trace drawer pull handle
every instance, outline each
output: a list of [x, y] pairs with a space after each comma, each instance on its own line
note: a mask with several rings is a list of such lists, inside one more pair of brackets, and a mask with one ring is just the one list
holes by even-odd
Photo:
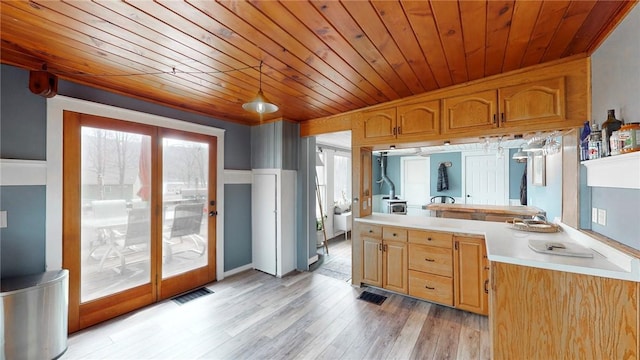
[[430, 262], [434, 262], [435, 260], [436, 259], [425, 258], [425, 261]]
[[435, 290], [435, 287], [430, 287], [427, 285], [426, 284], [425, 288], [431, 290]]
[[428, 241], [432, 241], [432, 238], [430, 237], [427, 238]]
[[491, 269], [487, 266], [485, 266], [484, 268], [485, 270], [489, 270]]
[[487, 295], [489, 292], [488, 288], [489, 280], [485, 280], [484, 285], [484, 291]]

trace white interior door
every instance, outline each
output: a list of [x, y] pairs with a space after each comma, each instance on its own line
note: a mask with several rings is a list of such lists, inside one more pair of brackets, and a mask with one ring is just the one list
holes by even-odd
[[430, 199], [430, 158], [424, 157], [403, 157], [401, 164], [401, 178], [403, 198], [407, 201], [407, 215], [421, 215], [428, 214], [428, 210], [422, 210], [422, 206], [428, 204]]
[[481, 155], [471, 155], [465, 156], [465, 167], [464, 171], [465, 185], [464, 191], [465, 203], [470, 204], [495, 205], [508, 205], [508, 182], [506, 178], [508, 164], [505, 157], [498, 159], [495, 154], [483, 154]]
[[274, 275], [276, 275], [276, 265], [277, 209], [277, 179], [275, 174], [254, 174], [252, 188], [252, 229], [253, 233], [252, 248], [253, 267], [258, 270]]

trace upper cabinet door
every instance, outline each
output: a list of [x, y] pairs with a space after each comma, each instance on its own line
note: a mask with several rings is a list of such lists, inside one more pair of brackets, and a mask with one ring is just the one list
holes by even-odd
[[565, 120], [565, 77], [556, 78], [538, 81], [499, 89], [499, 98], [501, 111], [500, 122], [500, 127], [512, 127], [529, 125], [530, 122], [541, 123], [546, 123], [561, 122]]
[[443, 116], [443, 134], [449, 134], [475, 132], [496, 128], [498, 126], [497, 121], [497, 90], [487, 90], [481, 92], [448, 98], [443, 99], [444, 118]]
[[396, 107], [392, 107], [390, 108], [380, 109], [372, 111], [367, 111], [363, 112], [361, 121], [359, 123], [361, 128], [359, 134], [363, 143], [379, 143], [388, 140], [394, 140], [396, 136]]
[[431, 100], [433, 101], [398, 106], [397, 111], [397, 130], [398, 138], [405, 140], [423, 140], [436, 138], [439, 134], [440, 128], [440, 100]]

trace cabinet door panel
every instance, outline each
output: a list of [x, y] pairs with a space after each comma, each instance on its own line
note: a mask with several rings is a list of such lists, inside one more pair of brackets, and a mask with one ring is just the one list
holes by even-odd
[[460, 133], [491, 129], [497, 127], [497, 90], [489, 90], [472, 94], [443, 99], [444, 119], [444, 124], [443, 133], [447, 134], [452, 133]]
[[434, 100], [432, 101], [401, 106], [397, 107], [397, 129], [398, 137], [404, 140], [423, 140], [433, 138], [439, 134], [440, 126], [440, 100]]
[[487, 314], [488, 304], [488, 295], [485, 291], [486, 272], [484, 270], [486, 250], [485, 251], [484, 239], [464, 237], [455, 237], [454, 241], [458, 244], [454, 254], [455, 284], [455, 307], [466, 310], [482, 314]]
[[556, 78], [503, 88], [499, 89], [499, 96], [501, 112], [500, 121], [500, 127], [506, 127], [523, 126], [533, 121], [537, 123], [562, 122], [565, 118], [565, 81], [564, 77]]
[[363, 237], [363, 241], [362, 276], [362, 282], [375, 286], [382, 287], [382, 253], [381, 248], [382, 242], [381, 240], [368, 237]]
[[390, 290], [406, 294], [408, 291], [407, 268], [407, 247], [406, 243], [398, 242], [385, 242], [383, 244], [384, 253], [383, 258], [383, 269], [384, 273], [383, 278], [383, 287]]
[[363, 113], [362, 121], [363, 131], [363, 137], [367, 142], [388, 140], [395, 139], [396, 133], [396, 107], [383, 109]]

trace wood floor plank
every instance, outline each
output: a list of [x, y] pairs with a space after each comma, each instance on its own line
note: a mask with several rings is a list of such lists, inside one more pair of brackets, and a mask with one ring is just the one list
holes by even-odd
[[446, 358], [489, 359], [488, 318], [373, 288], [365, 289], [388, 297], [381, 306], [356, 299], [365, 288], [355, 288], [343, 281], [311, 272], [295, 273], [281, 279], [253, 270], [207, 285], [214, 293], [180, 305], [167, 300], [73, 334], [68, 338], [69, 349], [60, 359], [344, 359], [437, 359]]

